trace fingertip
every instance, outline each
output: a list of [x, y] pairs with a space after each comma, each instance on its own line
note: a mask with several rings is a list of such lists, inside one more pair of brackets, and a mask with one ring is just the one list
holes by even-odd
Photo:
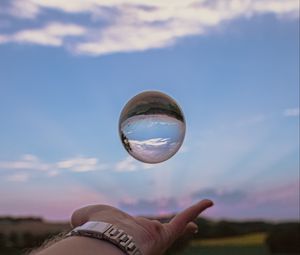
[[189, 233], [195, 234], [198, 233], [198, 225], [194, 222], [189, 222], [187, 225], [186, 229], [187, 229]]
[[192, 221], [188, 223], [188, 226], [192, 228], [198, 228], [198, 225], [194, 222]]
[[209, 204], [210, 207], [214, 205], [214, 202], [212, 200], [208, 200]]
[[73, 228], [81, 225], [87, 221], [88, 220], [86, 216], [86, 211], [88, 207], [89, 206], [85, 207], [75, 210], [72, 214], [71, 218], [70, 223]]
[[207, 207], [210, 207], [214, 205], [214, 202], [212, 200], [208, 199], [205, 199], [200, 202], [201, 204], [201, 202], [206, 204]]
[[191, 231], [193, 234], [197, 234], [199, 230], [198, 225], [194, 224], [193, 229], [192, 227]]
[[77, 210], [73, 212], [71, 218], [70, 223], [73, 228], [79, 225], [80, 225], [79, 216], [79, 210]]

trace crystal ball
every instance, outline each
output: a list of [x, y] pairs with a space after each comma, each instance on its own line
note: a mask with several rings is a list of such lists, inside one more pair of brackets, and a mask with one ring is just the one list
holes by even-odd
[[122, 144], [129, 154], [136, 159], [145, 163], [159, 163], [167, 160], [173, 156], [178, 151], [182, 144], [185, 136], [186, 125], [183, 113], [179, 106], [173, 98], [161, 92], [155, 91], [146, 91], [135, 96], [127, 102], [122, 111], [119, 120], [119, 133]]

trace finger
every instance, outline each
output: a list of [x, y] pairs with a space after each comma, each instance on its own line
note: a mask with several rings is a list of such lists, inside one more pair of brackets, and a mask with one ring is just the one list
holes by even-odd
[[81, 208], [74, 211], [71, 217], [71, 225], [72, 227], [76, 227], [81, 225], [88, 221], [88, 211], [89, 211], [95, 206], [88, 206]]
[[183, 233], [183, 236], [189, 236], [193, 234], [196, 234], [198, 231], [198, 226], [197, 224], [193, 222], [189, 222], [186, 226]]
[[169, 240], [172, 242], [169, 244], [173, 244], [173, 248], [172, 250], [179, 252], [179, 250], [183, 250], [188, 244], [189, 241], [198, 229], [198, 226], [193, 222], [189, 222], [186, 226], [184, 232], [183, 230], [183, 234], [176, 239], [175, 243], [174, 244], [174, 240]]
[[71, 223], [72, 227], [80, 226], [81, 225], [88, 221], [90, 217], [93, 213], [98, 212], [105, 210], [114, 210], [116, 209], [112, 207], [107, 205], [91, 205], [75, 210], [77, 211], [74, 211], [71, 217]]
[[181, 235], [185, 229], [188, 223], [192, 221], [202, 212], [213, 205], [213, 202], [209, 200], [203, 200], [186, 209], [180, 213], [175, 216], [170, 222], [168, 226], [171, 231], [171, 233], [175, 235], [175, 238]]

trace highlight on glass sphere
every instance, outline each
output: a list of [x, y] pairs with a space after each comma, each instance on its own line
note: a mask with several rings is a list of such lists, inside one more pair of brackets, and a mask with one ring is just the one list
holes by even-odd
[[119, 132], [122, 143], [124, 147], [131, 156], [140, 161], [147, 163], [159, 163], [167, 160], [173, 156], [179, 149], [183, 142], [186, 128], [184, 116], [179, 106], [174, 99], [164, 93], [156, 91], [146, 91], [135, 96], [126, 104], [121, 113], [119, 121]]

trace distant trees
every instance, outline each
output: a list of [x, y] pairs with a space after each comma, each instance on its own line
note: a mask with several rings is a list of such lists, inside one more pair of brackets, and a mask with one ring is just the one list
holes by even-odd
[[269, 234], [266, 240], [266, 243], [271, 253], [282, 253], [299, 254], [300, 252], [300, 224], [298, 223], [282, 223], [284, 224], [279, 224], [275, 225], [269, 233]]
[[0, 224], [4, 224], [21, 222], [43, 222], [43, 219], [39, 217], [12, 217], [8, 216], [6, 217], [0, 217]]
[[0, 248], [5, 246], [6, 242], [6, 238], [4, 234], [2, 233], [0, 233]]
[[[194, 235], [193, 238], [198, 239], [220, 238], [244, 235], [254, 233], [268, 233], [266, 243], [271, 253], [288, 254], [300, 254], [300, 223], [288, 223], [274, 224], [261, 221], [244, 222], [224, 221], [212, 221], [202, 218], [197, 218], [196, 222], [199, 228], [198, 234]], [[29, 228], [24, 231], [19, 231], [15, 229], [11, 231], [4, 231], [4, 226], [9, 226], [9, 224], [14, 224], [22, 219], [4, 218], [6, 219], [0, 218], [0, 254], [12, 254], [16, 255], [21, 254], [26, 250], [33, 249], [40, 246], [44, 241], [58, 234], [59, 230], [60, 229], [54, 230], [50, 228], [48, 232], [36, 232]], [[176, 242], [168, 254], [174, 254], [175, 251], [179, 251], [187, 245], [189, 241], [188, 239], [183, 239]], [[170, 218], [159, 218], [160, 222], [168, 222]], [[38, 221], [40, 219], [29, 218], [29, 220]], [[61, 226], [61, 232], [68, 231]]]
[[0, 217], [0, 254], [13, 255], [24, 254], [24, 252], [38, 247], [45, 241], [61, 232], [68, 231], [69, 227], [67, 223], [57, 223], [53, 224], [48, 222], [44, 222], [42, 218], [36, 217], [12, 217], [8, 216], [6, 217]]
[[18, 233], [16, 232], [12, 232], [8, 234], [0, 233], [0, 254], [20, 254], [17, 252], [23, 253], [20, 251], [30, 250], [39, 247], [46, 240], [47, 240], [52, 237], [57, 235], [58, 233], [56, 232], [44, 234], [33, 234], [29, 232], [22, 232]]
[[199, 217], [196, 221], [201, 231], [197, 234], [197, 238], [216, 238], [229, 237], [243, 235], [252, 233], [265, 232], [269, 232], [273, 225], [273, 224], [260, 221], [243, 222], [223, 221], [219, 221], [215, 222], [207, 220]]

